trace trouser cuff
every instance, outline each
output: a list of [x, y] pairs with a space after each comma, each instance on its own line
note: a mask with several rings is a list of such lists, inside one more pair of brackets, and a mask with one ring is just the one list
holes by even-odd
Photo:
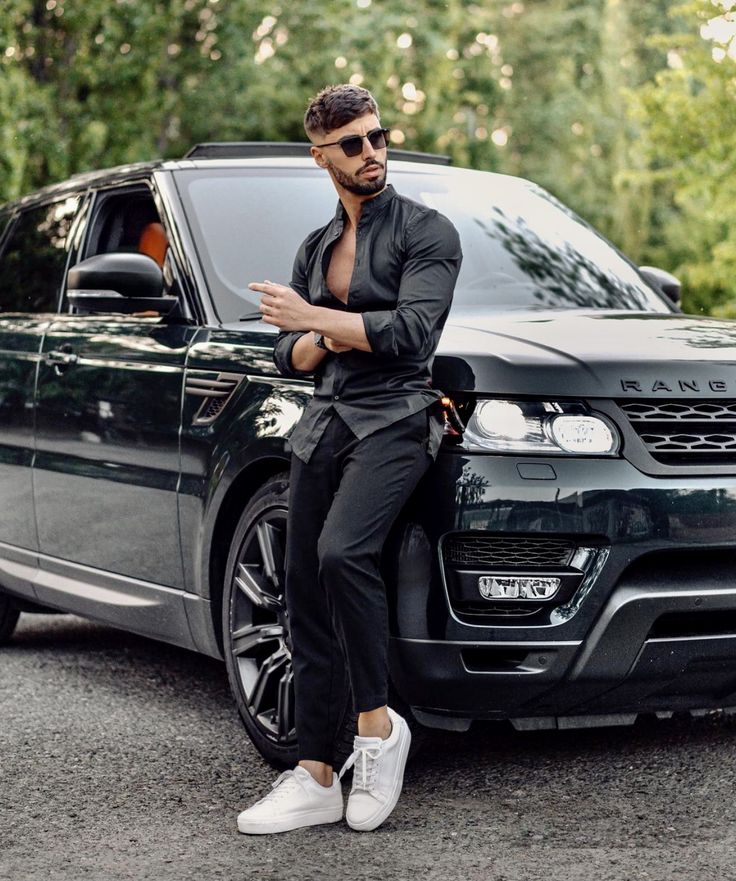
[[354, 700], [354, 712], [358, 713], [371, 711], [379, 708], [387, 704], [387, 695], [385, 693], [363, 696]]

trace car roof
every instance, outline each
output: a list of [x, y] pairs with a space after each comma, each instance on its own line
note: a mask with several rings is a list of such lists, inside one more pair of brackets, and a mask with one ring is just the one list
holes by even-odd
[[[34, 203], [57, 198], [92, 187], [111, 185], [120, 182], [131, 183], [138, 177], [142, 179], [156, 171], [199, 170], [219, 168], [225, 169], [268, 168], [321, 172], [309, 155], [272, 155], [268, 155], [231, 158], [216, 155], [197, 158], [169, 159], [160, 159], [120, 165], [98, 170], [78, 173], [60, 182], [48, 185], [23, 196], [0, 205], [0, 210], [6, 211], [24, 207]], [[507, 178], [512, 176], [450, 166], [444, 157], [400, 151], [389, 150], [392, 170], [407, 173], [453, 175], [486, 174]]]
[[127, 164], [94, 171], [77, 173], [61, 182], [47, 185], [23, 196], [0, 205], [0, 210], [5, 210], [24, 207], [29, 204], [53, 198], [62, 197], [66, 194], [83, 190], [89, 187], [107, 183], [113, 183], [117, 180], [143, 177], [160, 168], [165, 164], [165, 160], [152, 161]]

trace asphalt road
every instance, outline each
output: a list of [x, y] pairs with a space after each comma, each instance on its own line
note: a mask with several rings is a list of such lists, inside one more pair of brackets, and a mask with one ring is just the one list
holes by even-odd
[[134, 879], [249, 879], [315, 881], [319, 879], [482, 879], [486, 881], [692, 881], [736, 880], [736, 720], [716, 714], [659, 721], [640, 720], [633, 728], [517, 733], [503, 725], [479, 725], [466, 734], [432, 734], [425, 749], [407, 769], [404, 792], [394, 814], [374, 833], [355, 833], [344, 823], [264, 837], [241, 836], [234, 825], [237, 812], [265, 793], [276, 774], [257, 754], [242, 730], [227, 690], [224, 666], [216, 661], [69, 616], [23, 615], [13, 644], [0, 651], [0, 878], [15, 881], [68, 881]]

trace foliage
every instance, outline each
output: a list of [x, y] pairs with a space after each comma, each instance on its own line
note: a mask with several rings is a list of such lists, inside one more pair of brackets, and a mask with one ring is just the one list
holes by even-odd
[[[685, 304], [689, 310], [736, 316], [736, 3], [691, 0], [670, 10], [686, 26], [677, 33], [674, 48], [669, 48], [669, 66], [630, 96], [630, 117], [638, 125], [646, 166], [631, 177], [652, 187], [652, 228], [646, 251], [652, 263], [667, 263], [682, 279], [688, 295]], [[673, 40], [662, 36], [651, 37], [650, 44], [664, 48], [673, 47]]]
[[691, 309], [735, 309], [736, 232], [733, 164], [736, 151], [734, 46], [698, 31], [707, 19], [726, 18], [730, 0], [689, 0], [675, 7], [668, 0], [339, 0], [149, 0], [5, 0], [0, 23], [0, 202], [81, 171], [160, 157], [180, 157], [195, 143], [211, 140], [303, 140], [302, 115], [308, 99], [326, 83], [351, 80], [373, 91], [398, 147], [448, 153], [456, 163], [535, 179], [613, 239], [634, 261], [658, 264], [682, 276]]

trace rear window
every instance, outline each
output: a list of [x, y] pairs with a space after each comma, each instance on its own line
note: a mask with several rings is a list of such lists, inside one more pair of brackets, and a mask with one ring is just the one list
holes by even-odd
[[[464, 257], [452, 308], [484, 306], [501, 309], [606, 309], [669, 312], [673, 309], [643, 281], [635, 267], [612, 244], [543, 189], [521, 179], [473, 171], [433, 172], [417, 165], [417, 171], [392, 171], [390, 165], [388, 179], [398, 192], [437, 209], [454, 223], [460, 235]], [[247, 289], [248, 282], [266, 278], [288, 284], [294, 255], [307, 233], [329, 222], [337, 208], [337, 197], [330, 179], [320, 170], [270, 169], [224, 169], [181, 171], [175, 173], [220, 318], [228, 323], [255, 309], [261, 298]]]

